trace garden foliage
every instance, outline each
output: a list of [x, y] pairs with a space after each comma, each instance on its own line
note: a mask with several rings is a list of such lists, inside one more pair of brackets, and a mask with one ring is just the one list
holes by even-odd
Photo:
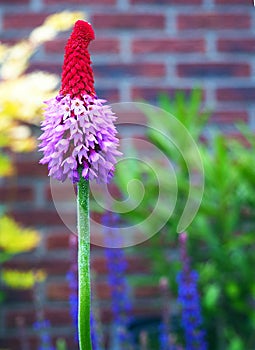
[[[255, 346], [255, 315], [254, 300], [255, 296], [254, 253], [255, 218], [254, 205], [255, 171], [253, 166], [255, 159], [255, 139], [253, 134], [246, 126], [241, 124], [236, 126], [237, 130], [242, 136], [241, 141], [230, 137], [217, 128], [212, 132], [210, 125], [210, 113], [202, 111], [202, 92], [195, 88], [187, 99], [184, 93], [177, 93], [172, 100], [166, 94], [159, 97], [159, 106], [176, 117], [187, 129], [197, 144], [203, 163], [205, 184], [203, 197], [199, 211], [188, 228], [189, 236], [189, 251], [193, 265], [200, 275], [199, 284], [209, 346], [211, 350], [253, 350]], [[151, 239], [148, 254], [151, 258], [154, 272], [148, 283], [155, 282], [162, 276], [169, 276], [172, 290], [176, 293], [175, 275], [181, 266], [173, 253], [177, 243], [177, 226], [189, 192], [190, 180], [186, 161], [175, 146], [165, 142], [160, 133], [149, 128], [148, 137], [150, 141], [163, 151], [173, 166], [177, 180], [178, 198], [173, 214], [159, 233]], [[129, 161], [128, 165], [123, 162], [118, 165], [117, 182], [125, 198], [127, 179], [142, 179], [145, 189], [145, 195], [139, 206], [123, 217], [133, 223], [143, 221], [147, 212], [153, 209], [160, 189], [169, 193], [169, 207], [171, 203], [171, 187], [165, 185], [166, 179], [170, 176], [169, 169], [155, 158], [156, 180], [155, 173], [139, 162]], [[172, 131], [169, 117], [165, 112], [159, 115], [148, 113], [144, 109], [149, 125], [169, 135]], [[159, 208], [153, 220], [161, 220], [167, 210], [164, 203], [158, 203]]]

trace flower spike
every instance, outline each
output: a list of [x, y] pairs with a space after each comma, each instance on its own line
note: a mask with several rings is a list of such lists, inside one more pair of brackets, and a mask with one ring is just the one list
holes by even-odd
[[[65, 181], [67, 177], [75, 183], [79, 182], [81, 176], [88, 180], [96, 179], [100, 183], [104, 183], [109, 181], [113, 175], [116, 162], [116, 157], [122, 154], [117, 150], [119, 142], [116, 136], [117, 131], [113, 123], [116, 118], [109, 105], [105, 103], [107, 101], [97, 98], [94, 87], [94, 80], [90, 57], [88, 50], [88, 45], [95, 37], [92, 26], [87, 22], [79, 20], [75, 24], [73, 31], [66, 45], [62, 77], [62, 85], [58, 96], [46, 101], [45, 119], [42, 123], [43, 134], [38, 138], [41, 140], [40, 149], [44, 155], [40, 162], [42, 164], [48, 164], [49, 171], [49, 175], [60, 181]], [[79, 169], [82, 169], [80, 176]]]
[[74, 29], [66, 45], [65, 50], [64, 65], [63, 63], [62, 84], [60, 94], [63, 95], [69, 94], [73, 98], [82, 98], [83, 95], [89, 95], [95, 98], [94, 81], [93, 72], [92, 70], [90, 56], [87, 48], [90, 42], [95, 39], [95, 35], [92, 26], [87, 22], [79, 20], [75, 24]]

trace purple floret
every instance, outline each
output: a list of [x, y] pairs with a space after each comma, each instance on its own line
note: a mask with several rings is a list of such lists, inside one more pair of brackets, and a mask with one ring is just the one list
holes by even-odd
[[41, 140], [40, 149], [44, 155], [40, 162], [42, 164], [48, 164], [49, 176], [61, 181], [65, 181], [67, 177], [75, 183], [79, 182], [79, 176], [78, 168], [82, 168], [82, 176], [87, 180], [95, 180], [99, 183], [107, 183], [113, 175], [114, 169], [116, 162], [116, 157], [122, 154], [117, 150], [119, 142], [116, 136], [117, 131], [113, 123], [116, 118], [109, 105], [104, 105], [105, 100], [98, 99], [88, 95], [84, 95], [82, 100], [77, 98], [73, 99], [68, 95], [65, 96], [58, 96], [47, 101], [47, 106], [45, 112], [45, 119], [42, 123], [43, 134], [38, 138]]

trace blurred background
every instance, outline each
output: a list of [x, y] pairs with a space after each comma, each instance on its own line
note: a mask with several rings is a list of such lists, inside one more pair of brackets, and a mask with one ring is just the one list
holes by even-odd
[[[119, 123], [129, 121], [130, 125], [120, 127], [120, 137], [131, 135], [135, 142], [124, 152], [153, 160], [155, 172], [135, 161], [122, 162], [117, 169], [116, 177], [111, 189], [116, 198], [122, 199], [127, 196], [126, 184], [133, 179], [143, 180], [145, 196], [137, 208], [124, 215], [112, 215], [103, 211], [92, 201], [93, 217], [115, 227], [124, 223], [132, 224], [142, 221], [155, 205], [160, 187], [172, 198], [172, 190], [165, 180], [169, 175], [169, 168], [162, 163], [157, 152], [153, 153], [134, 140], [141, 139], [147, 140], [166, 155], [173, 165], [177, 179], [178, 198], [174, 212], [157, 235], [139, 246], [117, 250], [92, 246], [93, 313], [93, 328], [96, 340], [95, 349], [131, 349], [205, 349], [216, 350], [255, 350], [255, 306], [254, 245], [255, 224], [254, 199], [255, 173], [254, 169], [255, 83], [255, 9], [251, 0], [95, 0], [0, 0], [0, 201], [0, 287], [0, 349], [19, 350], [54, 349], [78, 349], [75, 329], [76, 291], [76, 238], [63, 223], [53, 204], [47, 168], [38, 164], [37, 139], [40, 133], [39, 126], [42, 116], [43, 101], [55, 95], [59, 87], [65, 42], [76, 19], [83, 18], [92, 23], [97, 38], [90, 46], [97, 94], [111, 103], [138, 101], [146, 101], [172, 113], [188, 130], [198, 146], [205, 171], [205, 190], [200, 210], [188, 230], [188, 239], [179, 240], [176, 230], [189, 189], [189, 174], [185, 159], [176, 148], [164, 142], [157, 133], [136, 127], [136, 123], [156, 127], [170, 135], [172, 130], [166, 113], [119, 113]], [[56, 194], [58, 202], [65, 203], [65, 215], [72, 224], [76, 213], [68, 191], [62, 188]], [[169, 210], [163, 202], [155, 218], [155, 226]], [[185, 322], [185, 312], [199, 314], [195, 321]], [[201, 298], [189, 294], [198, 289]], [[191, 306], [185, 303], [193, 297]], [[196, 342], [189, 346], [188, 338]], [[190, 326], [193, 330], [191, 335], [187, 330]]]

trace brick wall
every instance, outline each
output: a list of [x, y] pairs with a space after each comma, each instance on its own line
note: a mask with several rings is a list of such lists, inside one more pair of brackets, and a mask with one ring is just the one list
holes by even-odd
[[[193, 86], [201, 86], [204, 92], [204, 104], [214, 111], [211, 122], [219, 124], [229, 132], [234, 132], [233, 122], [241, 119], [248, 123], [251, 127], [255, 127], [255, 55], [255, 9], [251, 0], [95, 0], [0, 0], [0, 39], [9, 42], [26, 37], [30, 30], [41, 23], [48, 14], [67, 9], [84, 10], [95, 29], [97, 40], [91, 44], [91, 52], [94, 65], [98, 95], [107, 98], [110, 102], [131, 101], [143, 98], [155, 103], [157, 94], [161, 91], [166, 91], [172, 96], [175, 91], [180, 89], [188, 92]], [[43, 237], [40, 247], [33, 254], [16, 258], [8, 265], [21, 268], [42, 267], [49, 273], [42, 297], [46, 307], [46, 315], [54, 327], [51, 332], [56, 337], [64, 334], [72, 340], [72, 332], [68, 301], [68, 287], [64, 276], [70, 265], [68, 246], [69, 231], [62, 223], [52, 203], [46, 169], [37, 165], [38, 156], [33, 154], [14, 157], [17, 173], [15, 177], [1, 182], [0, 198], [17, 220], [24, 224], [38, 227]], [[16, 350], [20, 348], [19, 339], [15, 319], [19, 314], [25, 317], [31, 348], [36, 349], [37, 340], [30, 328], [35, 318], [31, 293], [17, 292], [8, 292], [8, 299], [1, 314], [0, 326], [3, 338], [1, 345]], [[66, 37], [61, 37], [53, 42], [49, 42], [42, 47], [32, 60], [30, 70], [40, 69], [60, 73]], [[110, 289], [105, 286], [105, 261], [102, 255], [102, 248], [92, 247], [92, 266], [99, 276], [97, 289], [103, 311], [103, 320], [109, 319], [107, 304]], [[136, 314], [149, 313], [156, 313], [158, 296], [158, 288], [152, 287], [133, 291], [136, 301]], [[129, 273], [136, 274], [148, 272], [148, 258], [144, 257], [135, 257], [128, 251], [130, 264]], [[72, 206], [66, 211], [72, 221], [74, 210]], [[154, 303], [147, 303], [152, 296]]]
[[[113, 102], [145, 98], [154, 102], [159, 91], [167, 91], [171, 94], [177, 89], [188, 90], [195, 86], [201, 86], [205, 92], [205, 104], [214, 111], [213, 120], [229, 126], [238, 119], [244, 120], [254, 126], [254, 109], [255, 87], [254, 76], [255, 30], [255, 13], [252, 0], [122, 0], [94, 0], [92, 6], [90, 1], [82, 0], [1, 0], [0, 23], [0, 38], [5, 41], [25, 37], [34, 26], [41, 24], [47, 14], [66, 9], [77, 9], [85, 11], [96, 32], [97, 39], [91, 46], [98, 93]], [[43, 69], [60, 73], [65, 37], [46, 44], [34, 58], [30, 69]]]

